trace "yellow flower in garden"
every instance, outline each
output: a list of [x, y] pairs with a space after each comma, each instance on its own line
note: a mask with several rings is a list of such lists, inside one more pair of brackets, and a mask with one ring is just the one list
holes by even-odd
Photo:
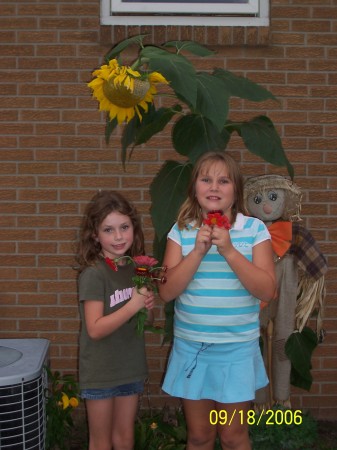
[[77, 398], [75, 397], [71, 397], [69, 400], [69, 405], [74, 408], [76, 408], [79, 404], [79, 402]]
[[168, 84], [167, 80], [158, 72], [153, 72], [144, 76], [130, 67], [126, 66], [120, 66], [116, 59], [111, 59], [108, 65], [102, 65], [101, 68], [93, 72], [94, 79], [87, 84], [92, 90], [93, 95], [99, 102], [99, 110], [109, 112], [110, 121], [117, 117], [118, 124], [129, 121], [137, 114], [141, 122], [142, 119], [141, 107], [147, 113], [149, 103], [153, 103], [153, 97], [157, 92], [155, 85], [157, 83], [163, 83]]
[[155, 422], [153, 422], [150, 426], [151, 429], [154, 430], [158, 428], [158, 424]]
[[65, 409], [69, 407], [69, 397], [66, 395], [68, 394], [62, 393], [61, 404], [64, 410]]

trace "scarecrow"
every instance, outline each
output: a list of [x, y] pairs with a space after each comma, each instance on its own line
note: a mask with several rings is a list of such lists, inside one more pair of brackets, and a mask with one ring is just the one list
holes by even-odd
[[[297, 384], [291, 380], [297, 375], [294, 366], [294, 362], [289, 359], [286, 350], [291, 337], [303, 337], [308, 330], [313, 334], [312, 330], [305, 326], [313, 313], [317, 314], [316, 330], [317, 338], [316, 342], [312, 349], [323, 339], [324, 335], [322, 324], [325, 293], [325, 283], [324, 276], [327, 270], [326, 260], [310, 232], [302, 225], [300, 216], [301, 202], [301, 191], [297, 185], [284, 177], [277, 175], [265, 175], [250, 178], [245, 182], [244, 196], [247, 209], [249, 214], [262, 220], [267, 226], [272, 238], [272, 245], [275, 257], [275, 267], [277, 279], [277, 298], [267, 304], [261, 304], [260, 318], [261, 326], [262, 350], [270, 381], [269, 387], [258, 391], [255, 402], [257, 409], [267, 408], [277, 404], [290, 408], [290, 383], [310, 390], [311, 380]], [[309, 379], [311, 366], [310, 361], [304, 363], [296, 362], [308, 367], [296, 369], [307, 369]]]

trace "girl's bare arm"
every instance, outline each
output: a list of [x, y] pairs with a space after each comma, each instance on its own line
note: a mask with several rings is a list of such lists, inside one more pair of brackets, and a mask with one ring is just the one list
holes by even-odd
[[144, 307], [148, 309], [152, 309], [154, 305], [154, 292], [148, 291], [143, 287], [138, 293], [136, 289], [134, 289], [131, 299], [123, 307], [112, 313], [107, 315], [103, 315], [104, 305], [102, 301], [84, 300], [84, 312], [86, 325], [89, 336], [93, 339], [96, 340], [102, 339], [116, 330], [134, 316], [138, 311]]

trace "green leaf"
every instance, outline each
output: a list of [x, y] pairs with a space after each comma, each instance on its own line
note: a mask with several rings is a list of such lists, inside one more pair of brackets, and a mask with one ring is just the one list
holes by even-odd
[[171, 108], [161, 108], [145, 116], [143, 121], [136, 134], [135, 141], [135, 145], [139, 145], [146, 142], [154, 135], [162, 131], [176, 113], [181, 111], [182, 107], [180, 105], [176, 105]]
[[196, 114], [191, 114], [184, 116], [175, 123], [172, 132], [172, 139], [173, 145], [177, 152], [184, 156], [188, 156], [189, 160], [193, 163], [197, 160], [200, 155], [207, 151], [214, 150], [221, 150], [225, 148], [230, 138], [230, 134], [224, 128], [220, 134], [220, 132], [211, 121], [206, 118]]
[[117, 127], [118, 123], [116, 118], [115, 118], [112, 120], [109, 119], [109, 115], [107, 115], [106, 121], [105, 134], [105, 138], [106, 144], [108, 144], [110, 140], [111, 135], [115, 128]]
[[177, 52], [178, 53], [182, 51], [182, 50], [186, 50], [197, 56], [204, 57], [214, 55], [215, 53], [207, 48], [193, 41], [169, 41], [164, 44], [163, 47], [171, 47], [176, 48]]
[[221, 131], [223, 128], [227, 119], [229, 108], [229, 97], [227, 93], [223, 88], [223, 83], [215, 77], [209, 74], [203, 72], [196, 75], [197, 85], [197, 99], [196, 110], [206, 117]]
[[277, 166], [286, 167], [291, 178], [294, 178], [294, 169], [288, 160], [284, 151], [280, 137], [271, 120], [265, 116], [258, 116], [247, 122], [242, 122], [240, 129], [238, 127], [237, 129], [243, 140], [248, 150], [257, 155], [266, 161]]
[[156, 259], [162, 263], [164, 257], [166, 246], [166, 238], [167, 240], [166, 234], [159, 240], [157, 235], [155, 233], [155, 235], [153, 243], [153, 254]]
[[151, 210], [152, 221], [158, 238], [160, 241], [169, 230], [175, 221], [179, 209], [187, 194], [187, 190], [193, 165], [189, 163], [181, 163], [174, 161], [166, 161], [165, 163], [153, 181], [150, 186], [150, 191], [152, 203]]
[[307, 391], [310, 391], [313, 379], [310, 370], [304, 371], [303, 368], [300, 372], [293, 367], [291, 367], [290, 380], [290, 382], [292, 385]]
[[127, 148], [134, 143], [136, 136], [136, 134], [141, 124], [141, 123], [137, 115], [135, 115], [130, 121], [130, 122], [125, 125], [122, 136], [121, 140], [122, 148], [122, 161], [124, 168], [127, 157]]
[[316, 334], [309, 327], [305, 327], [301, 332], [293, 332], [286, 341], [285, 348], [285, 352], [292, 364], [291, 375], [291, 383], [293, 385], [309, 391], [312, 383], [312, 377], [310, 372], [311, 368], [311, 357], [314, 350], [318, 344], [318, 340]]
[[110, 60], [118, 57], [120, 53], [124, 50], [129, 46], [135, 44], [139, 44], [137, 45], [142, 46], [142, 41], [143, 43], [144, 38], [148, 36], [148, 34], [143, 34], [145, 35], [137, 35], [122, 41], [110, 50], [109, 52], [105, 57], [106, 62], [107, 61], [111, 61]]
[[164, 308], [165, 314], [165, 326], [164, 324], [165, 335], [163, 340], [163, 344], [172, 342], [173, 338], [173, 331], [174, 313], [174, 309], [175, 301], [169, 301], [171, 302], [166, 303]]
[[176, 92], [190, 104], [195, 107], [196, 103], [197, 93], [196, 73], [193, 65], [182, 55], [177, 55], [156, 47], [148, 46], [141, 50], [140, 55], [142, 60], [145, 58], [151, 71], [156, 71], [162, 74], [170, 84], [171, 88]]
[[224, 70], [220, 68], [216, 68], [213, 73], [214, 76], [222, 80], [226, 90], [230, 96], [233, 96], [246, 99], [252, 101], [259, 102], [264, 101], [270, 99], [277, 100], [275, 96], [269, 91], [260, 85], [244, 77], [236, 75], [234, 73]]

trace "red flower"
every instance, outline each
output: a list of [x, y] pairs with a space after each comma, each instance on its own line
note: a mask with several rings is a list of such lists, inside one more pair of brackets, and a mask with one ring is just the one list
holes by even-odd
[[223, 215], [223, 212], [220, 210], [216, 211], [211, 211], [207, 214], [207, 218], [203, 220], [203, 223], [212, 227], [215, 225], [219, 227], [219, 228], [223, 228], [228, 230], [232, 227], [226, 215]]
[[[165, 276], [161, 276], [161, 272], [166, 272], [167, 268], [166, 266], [161, 267], [157, 266], [158, 262], [155, 258], [145, 255], [135, 256], [136, 257], [124, 256], [112, 260], [107, 257], [105, 259], [106, 263], [115, 271], [119, 270], [117, 264], [119, 260], [126, 259], [128, 263], [132, 263], [134, 266], [134, 275], [131, 280], [135, 283], [137, 291], [144, 287], [158, 294], [158, 283], [164, 284], [167, 280]], [[137, 332], [141, 335], [146, 330], [152, 331], [157, 333], [161, 333], [164, 331], [160, 328], [151, 326], [152, 325], [146, 325], [147, 316], [147, 312], [145, 308], [143, 308], [136, 314], [137, 318]]]
[[132, 257], [132, 261], [135, 266], [135, 275], [132, 280], [135, 282], [137, 289], [139, 289], [144, 286], [153, 291], [156, 292], [158, 291], [157, 286], [158, 282], [162, 284], [166, 282], [166, 277], [160, 277], [161, 272], [164, 272], [168, 269], [165, 267], [157, 267], [158, 262], [155, 258], [144, 255]]
[[133, 260], [137, 266], [141, 266], [150, 267], [154, 266], [159, 263], [158, 262], [155, 258], [145, 255], [139, 255], [141, 256], [137, 256], [133, 257]]
[[118, 271], [118, 267], [116, 263], [113, 261], [115, 260], [113, 260], [108, 257], [107, 258], [106, 256], [105, 261], [109, 266], [112, 270], [117, 271]]

